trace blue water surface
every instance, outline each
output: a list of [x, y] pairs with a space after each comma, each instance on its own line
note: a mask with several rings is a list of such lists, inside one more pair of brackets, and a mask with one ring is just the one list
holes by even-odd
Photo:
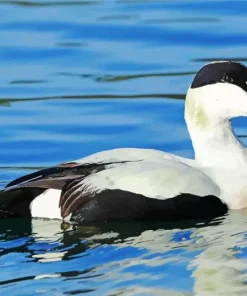
[[[1, 69], [0, 94], [0, 188], [13, 179], [27, 173], [62, 162], [80, 158], [97, 151], [121, 147], [143, 147], [163, 150], [187, 157], [193, 157], [193, 152], [183, 115], [185, 93], [196, 71], [206, 62], [225, 59], [247, 62], [247, 2], [228, 0], [206, 1], [90, 0], [37, 0], [33, 1], [5, 0], [0, 2], [0, 65]], [[218, 219], [201, 223], [151, 224], [146, 223], [124, 224], [105, 224], [88, 227], [73, 227], [57, 221], [37, 220], [10, 220], [0, 221], [0, 294], [7, 295], [159, 295], [184, 296], [247, 295], [246, 279], [247, 259], [246, 225], [247, 215], [244, 211], [231, 213]], [[244, 117], [233, 121], [236, 132], [247, 145], [247, 121]]]

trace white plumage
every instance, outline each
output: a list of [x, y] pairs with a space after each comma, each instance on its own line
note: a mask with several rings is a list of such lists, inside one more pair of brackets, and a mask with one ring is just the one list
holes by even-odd
[[88, 188], [88, 190], [100, 192], [105, 189], [118, 189], [132, 192], [137, 194], [141, 194], [150, 198], [161, 199], [170, 198], [178, 195], [181, 193], [188, 193], [200, 196], [211, 195], [219, 195], [220, 191], [217, 185], [206, 175], [202, 172], [183, 163], [173, 160], [160, 160], [154, 161], [148, 160], [135, 163], [122, 164], [121, 166], [110, 168], [89, 176], [80, 183]]

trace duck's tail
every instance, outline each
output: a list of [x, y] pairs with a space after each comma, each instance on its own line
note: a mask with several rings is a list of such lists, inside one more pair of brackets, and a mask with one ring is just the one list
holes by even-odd
[[0, 191], [0, 219], [6, 218], [23, 217], [31, 217], [30, 208], [30, 204], [35, 197], [43, 192], [46, 189], [38, 188], [24, 188], [20, 189], [11, 191], [3, 191], [5, 190]]

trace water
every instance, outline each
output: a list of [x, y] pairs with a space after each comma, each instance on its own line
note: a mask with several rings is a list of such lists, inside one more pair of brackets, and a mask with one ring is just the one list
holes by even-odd
[[[144, 147], [165, 150], [187, 157], [193, 157], [193, 150], [183, 118], [184, 96], [195, 72], [207, 61], [229, 59], [246, 62], [247, 58], [247, 1], [122, 1], [118, 0], [86, 1], [41, 0], [33, 1], [13, 1], [0, 1], [0, 65], [1, 69], [0, 90], [0, 186], [21, 175], [64, 161], [76, 159], [101, 150], [119, 147]], [[105, 224], [84, 228], [71, 228], [56, 221], [32, 220], [10, 220], [0, 221], [0, 290], [2, 294], [15, 295], [155, 295], [188, 296], [243, 295], [247, 294], [246, 282], [247, 254], [246, 228], [247, 218], [245, 211], [231, 213], [214, 221], [199, 223], [154, 224]], [[246, 118], [234, 120], [234, 126], [238, 135], [247, 136]]]

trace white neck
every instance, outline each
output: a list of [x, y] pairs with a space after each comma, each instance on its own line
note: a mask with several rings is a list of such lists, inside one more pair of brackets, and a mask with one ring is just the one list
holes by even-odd
[[247, 208], [247, 151], [236, 137], [232, 129], [230, 121], [231, 118], [242, 116], [247, 116], [247, 93], [241, 88], [235, 85], [228, 83], [218, 83], [210, 85], [210, 84], [193, 89], [189, 88], [186, 98], [185, 114], [185, 118], [192, 141], [195, 153], [196, 165], [207, 174], [220, 189], [220, 198], [232, 209]]
[[195, 160], [202, 165], [208, 167], [218, 166], [223, 167], [236, 167], [240, 163], [246, 166], [247, 170], [247, 152], [243, 145], [239, 141], [236, 137], [232, 129], [229, 119], [220, 117], [214, 114], [210, 114], [196, 102], [194, 97], [188, 92], [186, 99], [185, 118], [192, 142], [195, 153]]

